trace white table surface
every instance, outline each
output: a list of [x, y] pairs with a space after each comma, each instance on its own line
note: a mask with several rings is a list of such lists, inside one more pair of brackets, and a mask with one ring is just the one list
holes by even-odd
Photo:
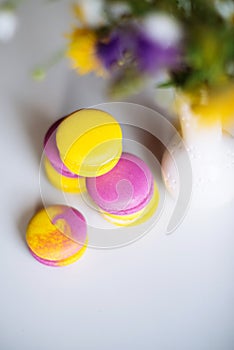
[[190, 212], [177, 230], [168, 237], [163, 230], [153, 230], [137, 242], [122, 248], [111, 250], [89, 249], [79, 262], [64, 268], [50, 268], [37, 263], [28, 252], [24, 239], [27, 222], [41, 203], [38, 175], [42, 141], [45, 131], [54, 120], [80, 107], [85, 107], [106, 101], [103, 81], [94, 77], [79, 77], [67, 68], [67, 62], [61, 63], [52, 69], [44, 82], [39, 83], [32, 81], [29, 74], [34, 65], [41, 62], [62, 46], [64, 41], [60, 34], [66, 32], [69, 27], [70, 15], [66, 3], [62, 1], [45, 6], [45, 2], [35, 0], [23, 5], [20, 11], [20, 27], [13, 41], [0, 47], [0, 114], [2, 126], [0, 139], [2, 152], [1, 181], [0, 290], [0, 350], [68, 350], [72, 349], [115, 350], [119, 349], [176, 350], [232, 350], [234, 342], [234, 285], [233, 281], [234, 253], [234, 235], [233, 204], [216, 210], [199, 213]]

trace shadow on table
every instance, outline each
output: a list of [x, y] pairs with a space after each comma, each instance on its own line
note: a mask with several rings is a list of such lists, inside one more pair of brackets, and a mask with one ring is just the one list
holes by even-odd
[[20, 114], [22, 122], [22, 126], [24, 133], [25, 138], [28, 140], [28, 147], [32, 149], [34, 153], [36, 161], [39, 163], [42, 155], [43, 147], [43, 142], [45, 134], [48, 129], [53, 122], [53, 118], [44, 111], [39, 108], [40, 107], [32, 106], [21, 103], [21, 107]]
[[31, 206], [22, 213], [21, 214], [18, 218], [17, 223], [17, 228], [21, 238], [25, 246], [27, 246], [26, 243], [25, 237], [28, 224], [31, 219], [39, 210], [43, 209], [43, 205], [41, 201], [39, 199], [38, 202], [36, 202], [34, 206]]

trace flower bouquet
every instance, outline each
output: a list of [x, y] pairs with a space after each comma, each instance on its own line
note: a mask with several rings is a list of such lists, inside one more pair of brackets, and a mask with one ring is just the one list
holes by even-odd
[[[119, 99], [127, 95], [133, 94], [144, 88], [148, 81], [155, 81], [155, 87], [167, 88], [172, 86], [175, 90], [175, 109], [178, 114], [181, 127], [181, 134], [189, 154], [193, 170], [195, 193], [199, 193], [199, 203], [222, 203], [234, 197], [232, 182], [234, 171], [234, 146], [232, 136], [223, 133], [224, 127], [228, 126], [234, 121], [234, 2], [230, 0], [130, 0], [81, 0], [73, 4], [74, 22], [71, 32], [67, 34], [67, 45], [65, 54], [78, 74], [88, 74], [93, 72], [108, 80], [110, 97]], [[166, 152], [162, 164], [163, 174], [166, 186], [175, 196], [179, 192], [179, 181], [172, 158], [183, 157], [180, 144], [173, 144], [170, 153]]]

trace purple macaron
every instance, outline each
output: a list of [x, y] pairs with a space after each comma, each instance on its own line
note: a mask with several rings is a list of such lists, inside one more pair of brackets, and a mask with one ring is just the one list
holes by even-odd
[[154, 191], [154, 178], [149, 168], [145, 162], [136, 156], [128, 153], [123, 153], [117, 165], [109, 172], [101, 176], [94, 178], [86, 178], [86, 186], [89, 194], [95, 203], [105, 212], [115, 215], [128, 215], [136, 213], [145, 208], [152, 198]]

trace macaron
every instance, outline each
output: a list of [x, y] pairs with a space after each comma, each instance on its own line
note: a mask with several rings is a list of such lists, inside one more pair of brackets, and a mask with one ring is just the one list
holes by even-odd
[[87, 225], [84, 217], [77, 209], [63, 205], [55, 205], [43, 209], [36, 213], [30, 221], [27, 228], [26, 235], [26, 241], [30, 251], [34, 258], [43, 264], [56, 267], [57, 266], [64, 266], [72, 263], [79, 259], [83, 254], [87, 245]]
[[158, 206], [159, 198], [159, 192], [153, 176], [149, 168], [145, 162], [135, 155], [127, 153], [123, 153], [119, 161], [111, 171], [99, 177], [86, 179], [86, 187], [90, 196], [97, 206], [100, 208], [103, 215], [107, 220], [117, 225], [126, 226], [139, 224], [144, 222], [152, 216]]
[[79, 193], [85, 190], [85, 180], [80, 177], [76, 174], [72, 173], [64, 164], [61, 159], [56, 143], [56, 131], [61, 122], [67, 117], [63, 117], [52, 124], [52, 125], [47, 132], [44, 139], [44, 152], [46, 156], [44, 162], [46, 174], [49, 180], [54, 186], [63, 191], [75, 193]]
[[72, 173], [86, 177], [93, 177], [100, 176], [110, 171], [117, 163], [122, 153], [122, 133], [120, 125], [109, 113], [96, 109], [82, 109], [71, 114], [60, 123], [57, 129], [56, 136], [56, 144], [58, 148], [61, 160]]

